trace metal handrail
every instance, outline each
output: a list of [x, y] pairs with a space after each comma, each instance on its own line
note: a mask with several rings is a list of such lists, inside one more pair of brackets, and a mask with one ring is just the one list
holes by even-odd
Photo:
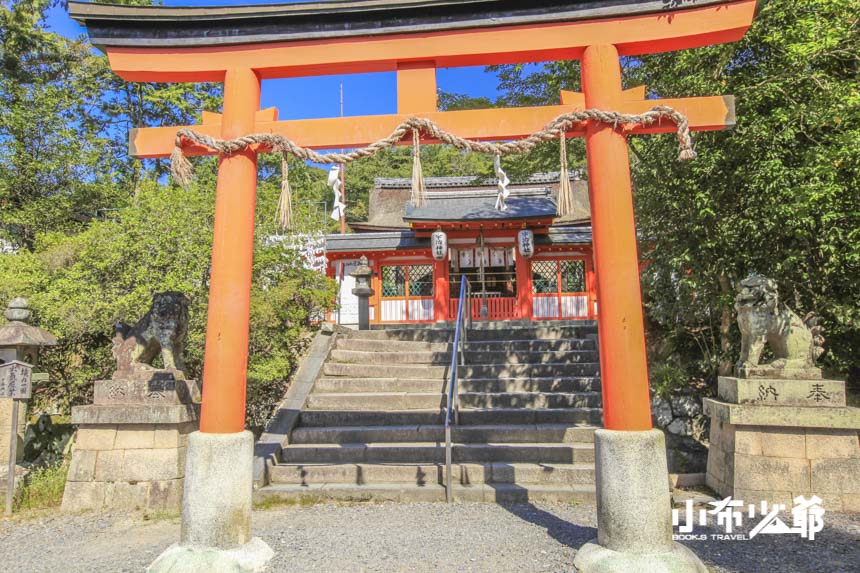
[[446, 466], [446, 500], [450, 504], [453, 500], [452, 465], [451, 424], [453, 411], [453, 421], [455, 425], [459, 425], [459, 402], [458, 379], [458, 365], [465, 365], [465, 356], [461, 346], [466, 342], [468, 329], [467, 324], [471, 327], [471, 285], [464, 274], [461, 281], [459, 300], [452, 351], [450, 377], [447, 395], [445, 423], [445, 436], [446, 448], [445, 452]]

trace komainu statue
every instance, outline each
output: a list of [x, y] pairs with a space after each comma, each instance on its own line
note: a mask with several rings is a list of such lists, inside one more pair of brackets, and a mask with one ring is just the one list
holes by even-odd
[[[740, 359], [736, 366], [737, 376], [803, 378], [820, 378], [820, 371], [814, 364], [823, 351], [822, 327], [818, 325], [814, 313], [809, 313], [804, 320], [779, 300], [776, 282], [763, 276], [753, 274], [741, 282], [740, 291], [735, 300], [735, 305], [738, 315], [738, 324], [742, 335]], [[759, 365], [762, 352], [766, 344], [770, 346], [774, 359], [770, 364]]]
[[[176, 380], [185, 380], [185, 367], [182, 357], [188, 326], [188, 313], [189, 299], [181, 292], [169, 291], [153, 295], [152, 307], [133, 327], [121, 322], [116, 323], [112, 350], [117, 363], [117, 369], [112, 378], [119, 379], [137, 372], [151, 372], [159, 370], [171, 372]], [[160, 354], [164, 368], [158, 369], [151, 364]]]

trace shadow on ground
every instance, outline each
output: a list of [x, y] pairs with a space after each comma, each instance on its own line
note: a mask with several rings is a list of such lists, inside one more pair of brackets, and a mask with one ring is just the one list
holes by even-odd
[[[700, 527], [695, 530], [696, 535], [706, 534], [707, 540], [681, 541], [686, 546], [693, 550], [711, 569], [723, 573], [810, 573], [847, 573], [860, 571], [860, 514], [831, 514], [825, 516], [825, 528], [812, 540], [802, 539], [798, 534], [758, 535], [752, 539], [738, 540], [713, 539], [712, 535], [725, 534], [724, 530], [714, 527]], [[505, 510], [525, 521], [546, 529], [548, 535], [560, 543], [576, 550], [589, 541], [597, 537], [597, 528], [569, 522], [529, 502], [517, 503], [499, 503]], [[754, 518], [742, 530], [733, 532], [747, 534], [758, 523]]]
[[576, 550], [587, 542], [597, 537], [597, 528], [579, 525], [563, 520], [549, 512], [539, 508], [531, 503], [517, 503], [515, 504], [500, 504], [505, 510], [525, 521], [541, 527], [545, 528], [548, 535], [560, 543]]
[[[750, 573], [772, 573], [776, 571], [783, 573], [846, 573], [860, 571], [860, 515], [837, 514], [824, 517], [826, 525], [828, 518], [840, 521], [839, 528], [825, 525], [825, 529], [817, 534], [814, 540], [802, 539], [798, 534], [759, 535], [750, 540], [716, 540], [711, 538], [710, 534], [725, 534], [724, 530], [713, 528], [698, 528], [695, 532], [708, 534], [708, 539], [700, 541], [686, 541], [682, 542], [710, 565], [716, 565], [720, 571]], [[747, 533], [751, 527], [746, 527], [743, 532]], [[755, 527], [755, 519], [751, 525]]]

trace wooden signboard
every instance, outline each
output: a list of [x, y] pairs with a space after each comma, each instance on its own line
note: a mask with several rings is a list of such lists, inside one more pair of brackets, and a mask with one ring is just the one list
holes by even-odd
[[20, 400], [27, 400], [31, 397], [32, 389], [32, 366], [23, 362], [17, 361], [13, 361], [0, 365], [0, 398]]
[[[32, 365], [16, 360], [0, 365], [0, 399], [26, 400], [30, 398], [32, 393]], [[7, 479], [6, 505], [5, 510], [6, 516], [11, 515], [15, 488], [15, 476], [17, 449], [18, 405], [13, 403], [11, 422], [9, 453], [9, 461]]]

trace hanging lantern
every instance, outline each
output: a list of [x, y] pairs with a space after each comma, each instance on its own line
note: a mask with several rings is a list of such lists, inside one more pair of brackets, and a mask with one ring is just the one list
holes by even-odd
[[534, 236], [532, 230], [528, 229], [524, 229], [518, 232], [518, 248], [521, 255], [526, 259], [531, 258], [534, 254]]
[[447, 242], [447, 236], [445, 232], [441, 231], [434, 231], [431, 236], [431, 248], [434, 259], [440, 261], [445, 259], [448, 251]]

